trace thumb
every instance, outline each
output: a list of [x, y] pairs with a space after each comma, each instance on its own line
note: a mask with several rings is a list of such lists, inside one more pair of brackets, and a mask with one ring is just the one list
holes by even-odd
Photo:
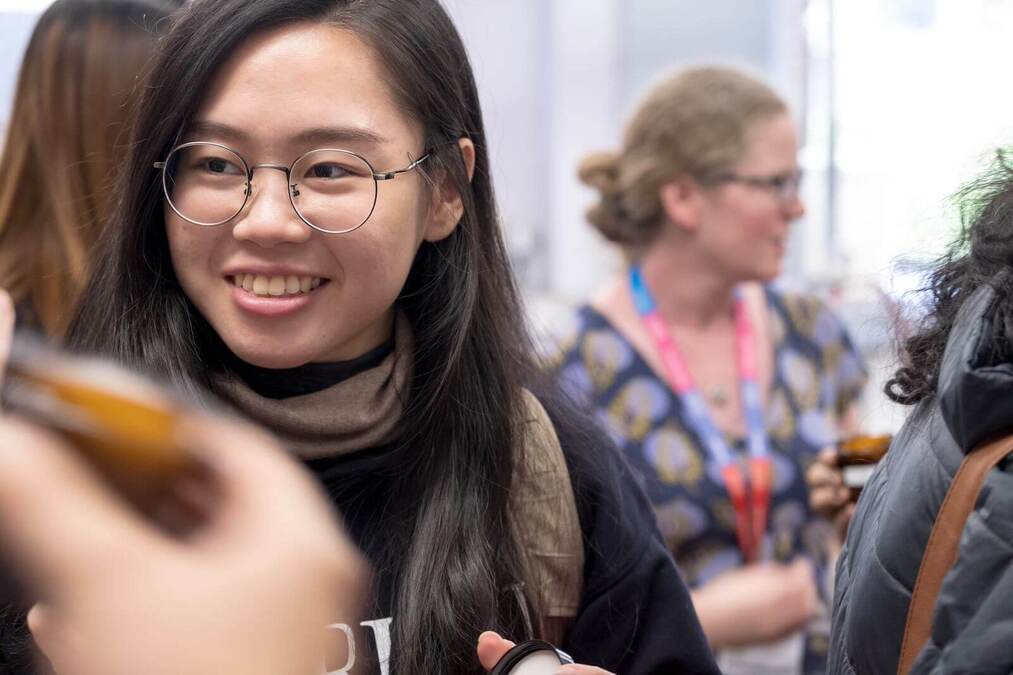
[[89, 570], [105, 568], [123, 557], [161, 542], [160, 536], [142, 522], [132, 509], [103, 484], [102, 479], [70, 448], [51, 435], [11, 418], [0, 417], [0, 540], [4, 541], [3, 554], [20, 578], [45, 596], [72, 592]]
[[501, 637], [498, 633], [491, 631], [486, 631], [480, 635], [477, 647], [478, 658], [483, 668], [487, 671], [491, 671], [507, 652], [515, 646], [514, 643]]

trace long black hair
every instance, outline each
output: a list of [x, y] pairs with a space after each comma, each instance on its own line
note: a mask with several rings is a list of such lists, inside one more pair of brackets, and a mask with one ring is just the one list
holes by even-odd
[[[477, 90], [463, 43], [439, 0], [197, 0], [183, 13], [166, 38], [153, 68], [151, 85], [141, 103], [136, 136], [118, 190], [119, 202], [101, 249], [102, 260], [85, 293], [67, 342], [75, 349], [107, 355], [159, 375], [195, 392], [213, 386], [207, 374], [217, 366], [221, 341], [182, 291], [171, 264], [163, 215], [162, 191], [153, 163], [162, 159], [197, 109], [211, 79], [238, 45], [256, 32], [304, 21], [322, 22], [353, 31], [371, 45], [387, 68], [388, 82], [404, 114], [420, 123], [432, 154], [425, 171], [450, 177], [463, 197], [464, 215], [453, 234], [440, 242], [422, 244], [397, 303], [413, 326], [416, 347], [414, 375], [402, 424], [404, 436], [391, 489], [401, 503], [417, 504], [413, 522], [391, 535], [403, 553], [395, 571], [392, 667], [402, 673], [478, 673], [475, 645], [479, 631], [489, 628], [524, 637], [523, 610], [514, 595], [503, 591], [520, 581], [519, 555], [509, 533], [507, 503], [513, 469], [521, 390], [536, 373], [518, 294], [499, 227]], [[477, 150], [471, 183], [456, 140], [470, 137]]]
[[959, 191], [956, 197], [962, 224], [960, 232], [947, 251], [933, 266], [927, 287], [923, 291], [928, 294], [930, 309], [920, 328], [902, 344], [901, 365], [885, 386], [885, 392], [891, 400], [904, 404], [914, 404], [935, 395], [944, 350], [960, 306], [982, 284], [996, 285], [998, 301], [992, 323], [992, 352], [997, 360], [1013, 361], [1013, 274], [998, 274], [1013, 269], [1013, 159], [1008, 150], [999, 150], [988, 172]]

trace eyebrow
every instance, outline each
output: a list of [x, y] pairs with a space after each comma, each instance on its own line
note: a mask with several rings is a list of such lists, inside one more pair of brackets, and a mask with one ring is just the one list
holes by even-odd
[[[304, 130], [287, 139], [295, 143], [305, 144], [318, 143], [323, 144], [336, 143], [352, 143], [380, 145], [388, 143], [389, 139], [371, 130], [361, 127], [318, 127]], [[187, 135], [212, 135], [224, 138], [228, 140], [241, 142], [250, 140], [250, 135], [241, 129], [229, 125], [208, 120], [194, 120], [187, 128]]]

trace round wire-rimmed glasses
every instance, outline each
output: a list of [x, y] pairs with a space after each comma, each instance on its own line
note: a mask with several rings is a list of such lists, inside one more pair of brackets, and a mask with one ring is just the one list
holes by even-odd
[[221, 226], [243, 212], [252, 193], [254, 171], [262, 168], [282, 171], [285, 175], [289, 199], [295, 213], [309, 227], [327, 234], [344, 234], [358, 229], [371, 217], [377, 201], [379, 181], [391, 180], [400, 174], [412, 171], [430, 156], [428, 152], [404, 168], [378, 173], [364, 157], [344, 149], [325, 148], [308, 151], [288, 165], [264, 163], [250, 166], [237, 151], [219, 143], [196, 141], [178, 145], [170, 151], [165, 161], [154, 163], [154, 168], [161, 170], [164, 195], [172, 211], [188, 222], [204, 227]]

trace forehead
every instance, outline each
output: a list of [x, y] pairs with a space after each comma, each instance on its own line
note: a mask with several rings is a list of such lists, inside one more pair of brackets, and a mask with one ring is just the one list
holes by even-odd
[[309, 129], [325, 127], [356, 128], [367, 130], [392, 142], [404, 142], [420, 134], [420, 129], [397, 104], [388, 82], [389, 76], [372, 47], [353, 32], [325, 24], [299, 23], [254, 35], [241, 44], [215, 75], [196, 115], [197, 119], [241, 129], [254, 140], [275, 142], [294, 137]]
[[773, 116], [753, 122], [746, 135], [746, 147], [739, 165], [743, 167], [747, 166], [759, 168], [790, 169], [796, 165], [798, 152], [797, 137], [792, 118], [786, 113], [780, 113]]

